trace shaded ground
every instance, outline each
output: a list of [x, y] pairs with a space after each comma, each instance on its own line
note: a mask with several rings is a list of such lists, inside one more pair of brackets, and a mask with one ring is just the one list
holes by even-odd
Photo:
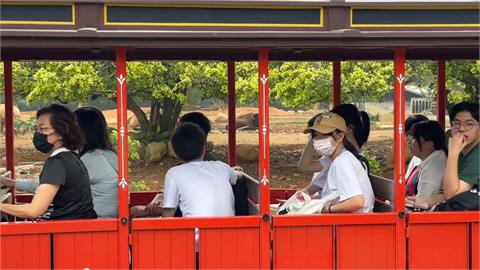
[[[300, 113], [288, 112], [273, 108], [270, 111], [270, 153], [271, 187], [294, 188], [304, 187], [311, 179], [311, 173], [301, 173], [295, 168], [308, 137], [302, 133], [308, 119], [312, 116], [313, 112]], [[146, 165], [141, 162], [135, 164], [131, 164], [129, 172], [129, 182], [143, 180], [151, 190], [163, 190], [163, 179], [167, 170], [181, 161], [167, 156], [160, 162], [154, 162]], [[393, 130], [372, 130], [369, 140], [365, 148], [380, 161], [384, 168], [387, 153], [391, 150], [393, 139]], [[28, 164], [37, 161], [42, 161], [46, 158], [32, 147], [32, 134], [16, 135], [15, 142], [15, 159], [17, 165]], [[214, 153], [223, 161], [227, 161], [227, 148], [228, 138], [224, 121], [213, 122], [213, 130], [208, 139], [214, 143]], [[243, 144], [258, 145], [258, 131], [238, 131], [237, 136], [237, 144]], [[246, 162], [239, 161], [238, 165], [244, 168], [245, 172], [255, 177], [258, 177], [258, 161]], [[5, 166], [5, 137], [0, 134], [0, 168]], [[110, 126], [116, 126], [116, 111], [103, 111]], [[225, 115], [227, 111], [213, 111], [205, 110], [204, 112], [211, 120], [220, 119], [219, 115]], [[31, 173], [23, 171], [22, 178], [38, 177], [39, 169], [31, 170]], [[252, 112], [256, 112], [256, 108], [241, 108], [237, 110], [237, 115]], [[34, 112], [22, 112], [22, 119], [28, 119]], [[386, 176], [391, 176], [391, 172], [387, 172]]]

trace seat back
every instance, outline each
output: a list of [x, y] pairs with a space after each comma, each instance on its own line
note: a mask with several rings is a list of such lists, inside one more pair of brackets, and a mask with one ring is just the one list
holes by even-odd
[[389, 212], [393, 211], [394, 195], [394, 188], [393, 184], [394, 184], [393, 180], [388, 179], [380, 176], [374, 175], [370, 175], [370, 179], [375, 198], [374, 212]]

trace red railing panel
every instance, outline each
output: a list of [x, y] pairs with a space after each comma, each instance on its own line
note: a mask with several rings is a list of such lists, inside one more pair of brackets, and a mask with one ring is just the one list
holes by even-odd
[[396, 241], [396, 227], [394, 223], [387, 225], [341, 225], [336, 228], [337, 248], [336, 246], [337, 262], [338, 269], [353, 269], [366, 268], [370, 269], [374, 268], [387, 269], [395, 268], [396, 264]]
[[260, 267], [259, 246], [259, 228], [223, 228], [219, 229], [200, 229], [199, 254], [199, 269], [221, 269], [232, 268], [236, 269], [240, 268], [247, 269], [257, 269]]
[[178, 268], [185, 269], [195, 269], [195, 244], [194, 229], [160, 229], [158, 230], [141, 230], [133, 232], [133, 269], [168, 269]]
[[311, 269], [328, 268], [330, 269], [334, 267], [334, 241], [333, 226], [293, 226], [291, 227], [281, 227], [275, 228], [273, 237], [274, 241], [273, 251], [274, 255], [274, 269], [280, 269], [288, 268], [293, 269]]
[[477, 223], [472, 223], [471, 225], [471, 229], [470, 236], [471, 234], [470, 243], [471, 249], [470, 253], [471, 257], [471, 269], [480, 269], [480, 225], [477, 221]]
[[54, 264], [55, 268], [71, 269], [75, 268], [79, 268], [83, 269], [87, 268], [94, 269], [111, 269], [118, 268], [117, 231], [112, 231], [110, 232], [91, 232], [69, 233], [60, 233], [54, 235]]
[[29, 234], [27, 235], [0, 235], [0, 241], [1, 253], [0, 260], [0, 269], [10, 269], [14, 268], [19, 269], [51, 269], [50, 252], [50, 234]]
[[410, 224], [410, 236], [408, 245], [409, 267], [417, 269], [443, 269], [450, 268], [465, 269], [469, 268], [469, 236], [468, 223], [449, 223], [445, 224]]

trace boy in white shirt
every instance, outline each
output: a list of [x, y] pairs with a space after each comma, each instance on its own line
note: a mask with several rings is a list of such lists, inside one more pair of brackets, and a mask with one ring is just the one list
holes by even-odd
[[231, 216], [235, 216], [234, 197], [231, 184], [235, 184], [239, 175], [228, 165], [220, 161], [204, 161], [203, 158], [205, 154], [206, 136], [204, 132], [198, 125], [191, 123], [185, 123], [178, 126], [175, 130], [172, 136], [171, 141], [173, 148], [178, 157], [186, 163], [170, 168], [165, 176], [164, 197], [162, 217], [173, 217], [178, 206], [184, 217], [198, 217]]

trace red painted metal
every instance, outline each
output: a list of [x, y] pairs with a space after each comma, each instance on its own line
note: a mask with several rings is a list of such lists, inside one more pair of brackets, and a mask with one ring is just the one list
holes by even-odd
[[274, 241], [273, 252], [273, 269], [334, 269], [334, 226], [301, 226], [295, 225], [289, 226], [274, 228], [273, 237]]
[[470, 268], [473, 269], [480, 269], [480, 223], [478, 222], [474, 222], [476, 223], [471, 223], [470, 234], [470, 253], [471, 259]]
[[269, 72], [269, 53], [267, 48], [261, 48], [258, 50], [259, 66], [259, 147], [259, 168], [260, 190], [260, 214], [263, 218], [260, 228], [260, 255], [261, 268], [270, 268], [270, 206], [269, 181], [270, 177], [269, 158]]
[[132, 247], [132, 263], [133, 269], [195, 269], [195, 243], [194, 228], [188, 229], [176, 229], [154, 230], [133, 230]]
[[53, 233], [90, 232], [99, 232], [112, 231], [117, 229], [117, 223], [116, 219], [99, 219], [95, 220], [81, 220], [59, 221], [53, 221], [33, 223], [34, 222], [16, 223], [7, 223], [1, 224], [0, 236], [23, 235]]
[[117, 108], [117, 117], [118, 157], [118, 179], [119, 183], [118, 194], [119, 207], [118, 226], [118, 251], [119, 267], [123, 268], [127, 268], [129, 264], [129, 254], [128, 250], [129, 242], [128, 221], [129, 217], [128, 200], [128, 187], [127, 183], [128, 179], [128, 146], [127, 139], [128, 135], [127, 114], [127, 84], [126, 77], [127, 73], [126, 58], [126, 48], [116, 48], [116, 74]]
[[445, 66], [445, 60], [438, 60], [437, 63], [437, 121], [439, 121], [442, 127], [445, 129], [445, 121], [446, 101], [446, 91], [445, 86], [446, 88]]
[[[46, 233], [40, 234], [27, 234], [17, 233], [19, 234], [7, 235], [2, 234], [0, 237], [0, 269], [51, 269], [50, 242], [50, 234]], [[4, 225], [1, 226], [0, 231], [2, 231]]]
[[228, 162], [231, 167], [236, 165], [236, 106], [236, 101], [235, 78], [235, 61], [227, 61], [228, 81]]
[[133, 238], [132, 246], [133, 250], [133, 268], [195, 268], [195, 241], [194, 232], [195, 228], [199, 228], [199, 257], [200, 269], [209, 268], [221, 269], [226, 268], [260, 268], [260, 262], [260, 217], [255, 216], [239, 217], [193, 218], [134, 219], [132, 222]]
[[[6, 169], [12, 172], [11, 177], [15, 179], [15, 172], [14, 141], [14, 126], [13, 103], [13, 93], [12, 70], [12, 60], [4, 60], [4, 86], [5, 108], [5, 126], [6, 160]], [[15, 203], [15, 191], [13, 188], [12, 191], [13, 203]]]
[[337, 60], [336, 60], [334, 61], [333, 62], [333, 108], [341, 103], [341, 61]]
[[129, 207], [137, 205], [146, 205], [150, 203], [158, 193], [159, 192], [155, 192], [150, 191], [146, 192], [131, 192], [129, 195]]
[[168, 230], [173, 229], [210, 228], [255, 228], [260, 226], [260, 220], [258, 216], [237, 216], [235, 217], [220, 217], [198, 218], [164, 218], [160, 219], [156, 218], [152, 218], [132, 219], [132, 230]]
[[[405, 186], [404, 182], [405, 164], [405, 134], [404, 130], [405, 122], [405, 108], [404, 104], [405, 100], [405, 52], [404, 48], [396, 48], [394, 51], [394, 150], [395, 156], [394, 179], [395, 182], [394, 189], [395, 198], [394, 209], [396, 213], [405, 213]], [[405, 246], [406, 242], [405, 236], [406, 230], [405, 214], [397, 219], [397, 239], [396, 243], [397, 261], [397, 268], [405, 268], [406, 258]]]
[[[273, 216], [274, 268], [335, 268], [396, 268], [396, 240], [396, 213], [374, 213], [372, 214], [349, 214], [277, 216]], [[377, 254], [383, 257], [378, 258]]]
[[462, 211], [460, 212], [440, 212], [410, 213], [408, 215], [409, 224], [420, 224], [422, 223], [426, 224], [435, 223], [454, 223], [469, 222], [473, 222], [480, 223], [480, 211]]
[[336, 264], [337, 268], [342, 269], [392, 269], [396, 267], [396, 255], [395, 251], [396, 229], [395, 223], [386, 225], [381, 224], [371, 225], [341, 225], [336, 227]]
[[370, 213], [366, 214], [340, 214], [318, 215], [305, 215], [283, 216], [273, 216], [273, 227], [294, 226], [306, 226], [335, 225], [356, 225], [391, 224], [395, 224], [397, 215], [394, 213]]
[[464, 269], [469, 269], [469, 223], [447, 223], [443, 224], [439, 223], [435, 224], [410, 224], [409, 228], [410, 234], [408, 245], [409, 257], [409, 267], [412, 269], [445, 269], [449, 268]]
[[259, 227], [254, 228], [242, 228], [200, 229], [199, 254], [199, 269], [257, 269], [260, 267], [259, 246]]
[[118, 269], [118, 250], [117, 244], [118, 240], [117, 229], [106, 232], [87, 232], [61, 233], [55, 234], [53, 239], [54, 243], [54, 265], [56, 269]]

